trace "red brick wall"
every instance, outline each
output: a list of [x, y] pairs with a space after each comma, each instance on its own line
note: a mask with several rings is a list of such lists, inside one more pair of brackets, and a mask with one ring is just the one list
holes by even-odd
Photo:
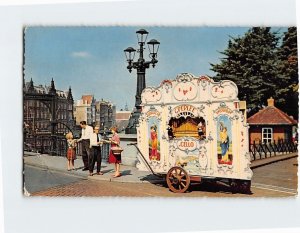
[[285, 136], [284, 131], [285, 133], [284, 127], [280, 126], [281, 127], [274, 127], [273, 130], [273, 138], [276, 142], [280, 139], [284, 139], [284, 140], [288, 138], [285, 138]]
[[277, 141], [276, 142], [280, 139], [289, 140], [291, 140], [291, 138], [284, 138], [286, 137], [285, 132], [286, 131], [292, 132], [292, 127], [290, 126], [250, 126], [249, 131], [249, 137], [251, 145], [255, 140], [256, 143], [260, 141], [258, 140], [262, 140], [262, 128], [273, 128], [273, 140]]

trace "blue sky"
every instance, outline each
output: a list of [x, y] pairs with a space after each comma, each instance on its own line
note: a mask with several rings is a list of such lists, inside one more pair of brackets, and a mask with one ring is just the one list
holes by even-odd
[[[123, 50], [130, 46], [137, 49], [137, 42], [136, 31], [141, 28], [145, 28], [149, 32], [148, 39], [156, 38], [161, 44], [158, 53], [158, 62], [156, 67], [147, 69], [146, 74], [146, 86], [158, 86], [163, 79], [174, 79], [177, 74], [185, 72], [191, 73], [197, 76], [206, 74], [213, 76], [209, 63], [219, 63], [219, 58], [223, 56], [217, 51], [223, 51], [228, 45], [229, 35], [234, 37], [241, 36], [250, 28], [247, 27], [27, 27], [25, 31], [25, 80], [29, 81], [31, 77], [35, 84], [49, 85], [53, 77], [57, 89], [66, 90], [71, 86], [75, 101], [85, 94], [93, 94], [97, 100], [102, 98], [111, 101], [117, 105], [117, 110], [124, 107], [127, 102], [129, 109], [134, 108], [136, 88], [136, 70], [128, 73], [125, 56]], [[148, 59], [148, 48], [146, 48], [144, 57]]]

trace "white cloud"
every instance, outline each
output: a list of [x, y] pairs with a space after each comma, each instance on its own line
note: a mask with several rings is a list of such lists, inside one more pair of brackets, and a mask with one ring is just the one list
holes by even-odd
[[83, 51], [79, 51], [77, 52], [72, 52], [71, 55], [72, 57], [87, 58], [91, 56], [91, 54], [87, 52]]

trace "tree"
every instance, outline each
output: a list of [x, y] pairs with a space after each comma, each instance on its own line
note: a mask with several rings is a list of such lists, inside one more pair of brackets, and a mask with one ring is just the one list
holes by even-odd
[[246, 32], [244, 36], [235, 38], [230, 37], [228, 44], [228, 48], [223, 52], [219, 52], [226, 56], [221, 59], [220, 64], [211, 64], [211, 70], [216, 72], [215, 80], [219, 80], [228, 79], [234, 81], [237, 85], [239, 89], [239, 99], [247, 100], [247, 106], [251, 109], [253, 113], [266, 104], [268, 98], [276, 95], [276, 84], [274, 81], [278, 73], [277, 66], [277, 46], [280, 38], [276, 32], [272, 32], [270, 27], [253, 27]]
[[279, 73], [278, 78], [278, 86], [276, 98], [276, 102], [278, 107], [282, 110], [288, 114], [293, 116], [296, 119], [298, 119], [298, 67], [297, 44], [297, 31], [296, 27], [291, 27], [284, 33], [282, 43], [278, 51], [278, 57], [279, 61], [278, 66]]

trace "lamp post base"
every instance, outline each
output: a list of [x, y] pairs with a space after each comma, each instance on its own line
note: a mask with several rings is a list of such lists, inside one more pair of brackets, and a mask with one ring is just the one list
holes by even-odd
[[137, 132], [136, 128], [139, 122], [139, 117], [141, 113], [138, 109], [134, 110], [131, 114], [128, 125], [125, 130], [125, 134], [137, 134]]

